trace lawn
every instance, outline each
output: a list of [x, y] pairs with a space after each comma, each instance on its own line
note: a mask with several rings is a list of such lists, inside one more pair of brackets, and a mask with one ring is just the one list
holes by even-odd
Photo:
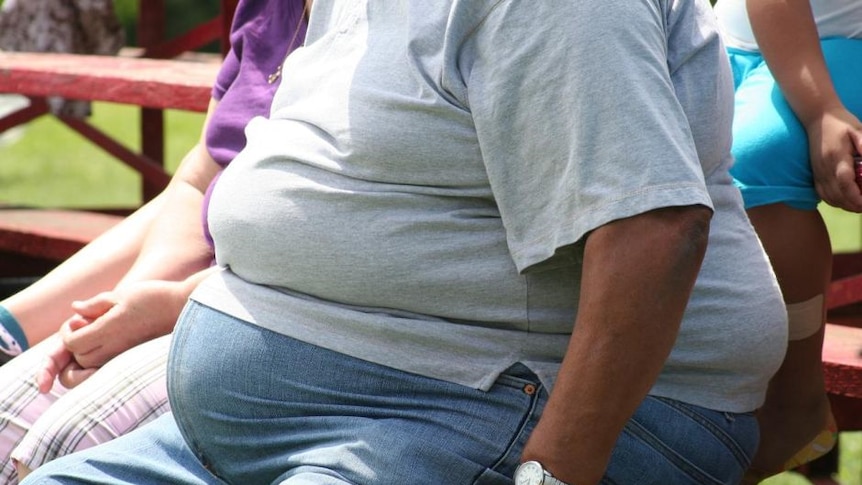
[[[140, 202], [140, 181], [135, 173], [95, 147], [82, 141], [80, 137], [60, 123], [47, 116], [28, 124], [24, 130], [0, 136], [0, 204], [17, 204], [40, 207], [130, 207]], [[168, 167], [172, 170], [184, 154], [197, 140], [203, 115], [169, 110], [166, 116], [166, 143]], [[123, 140], [132, 148], [139, 145], [137, 112], [131, 107], [96, 102], [91, 121], [106, 132]], [[862, 217], [822, 206], [822, 212], [827, 221], [835, 250], [840, 252], [853, 251], [862, 248]], [[842, 433], [839, 477], [844, 485], [862, 485], [862, 433]], [[809, 485], [809, 481], [790, 472], [764, 482], [765, 485]]]
[[[58, 121], [48, 116], [35, 120], [20, 131], [14, 130], [0, 138], [0, 204], [26, 205], [39, 207], [108, 208], [136, 206], [140, 201], [140, 180], [137, 173], [90, 143]], [[197, 141], [204, 114], [168, 110], [165, 117], [166, 139], [166, 159], [168, 167], [173, 170], [186, 151]], [[110, 135], [119, 138], [129, 147], [136, 149], [140, 144], [138, 115], [134, 108], [118, 104], [96, 103], [93, 108], [92, 123]]]

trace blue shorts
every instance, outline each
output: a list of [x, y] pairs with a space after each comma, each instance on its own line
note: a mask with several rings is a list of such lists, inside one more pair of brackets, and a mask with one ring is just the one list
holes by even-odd
[[[169, 360], [168, 387], [174, 413], [107, 444], [55, 460], [34, 471], [23, 483], [29, 485], [92, 483], [150, 485], [162, 484], [205, 485], [264, 483], [299, 485], [411, 484], [422, 485], [509, 485], [526, 441], [540, 416], [549, 395], [537, 378], [525, 365], [517, 364], [504, 373], [487, 392], [394, 370], [317, 347], [261, 328], [192, 302], [177, 326]], [[602, 484], [685, 485], [728, 485], [738, 483], [757, 446], [758, 428], [752, 413], [725, 413], [658, 397], [647, 397], [621, 433]]]
[[[744, 198], [746, 208], [782, 202], [799, 210], [815, 210], [820, 199], [815, 190], [809, 159], [809, 149], [806, 132], [783, 96], [760, 54], [729, 48], [728, 53], [735, 83], [735, 105], [732, 152], [735, 160], [731, 173]], [[858, 117], [862, 117], [862, 89], [858, 86], [862, 78], [859, 67], [862, 57], [862, 40], [856, 39], [830, 38], [821, 41], [825, 59], [838, 95], [847, 108]]]

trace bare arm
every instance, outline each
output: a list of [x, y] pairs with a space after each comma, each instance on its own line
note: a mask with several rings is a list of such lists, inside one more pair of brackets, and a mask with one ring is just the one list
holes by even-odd
[[[57, 331], [63, 322], [72, 315], [71, 303], [110, 290], [119, 284], [152, 278], [171, 280], [183, 279], [209, 263], [210, 255], [200, 228], [200, 202], [194, 200], [197, 195], [188, 190], [188, 184], [195, 183], [198, 188], [213, 176], [218, 166], [198, 144], [187, 154], [168, 187], [158, 196], [86, 246], [31, 286], [5, 299], [2, 303], [19, 321], [31, 345], [38, 343]], [[209, 109], [210, 114], [216, 105], [214, 100]]]
[[[205, 241], [201, 223], [201, 215], [205, 190], [220, 168], [200, 142], [186, 157], [163, 194], [164, 200], [159, 212], [151, 223], [139, 255], [134, 264], [112, 292], [98, 295], [86, 302], [76, 303], [75, 310], [79, 313], [63, 324], [63, 340], [67, 350], [74, 354], [77, 361], [84, 367], [100, 366], [123, 351], [145, 341], [171, 332], [182, 306], [169, 307], [175, 310], [166, 318], [148, 319], [145, 314], [125, 311], [133, 308], [125, 301], [134, 298], [134, 290], [141, 290], [140, 282], [151, 281], [161, 284], [167, 281], [182, 281], [209, 267], [213, 257], [211, 249]], [[211, 114], [217, 103], [212, 102], [210, 108]]]
[[[107, 344], [110, 348], [129, 349], [144, 341], [160, 336], [163, 326], [173, 326], [192, 291], [200, 281], [218, 268], [210, 267], [194, 274], [182, 281], [149, 280], [130, 284], [121, 290], [100, 294], [84, 302], [75, 302], [76, 315], [68, 320], [61, 332], [61, 338], [89, 324], [90, 317], [120, 322], [122, 326], [133, 331], [117, 333], [110, 342], [94, 341], [98, 344]], [[47, 392], [51, 389], [54, 378], [59, 378], [61, 384], [68, 388], [74, 387], [98, 370], [101, 364], [89, 361], [107, 349], [99, 347], [73, 355], [62, 346], [62, 341], [58, 340], [54, 352], [49, 352], [44, 366], [36, 377], [41, 392]]]
[[825, 63], [809, 0], [747, 0], [747, 7], [753, 31], [766, 61], [782, 92], [808, 134], [812, 168], [818, 193], [829, 204], [858, 212], [862, 211], [862, 194], [856, 182], [852, 159], [854, 153], [862, 152], [862, 123], [844, 107], [835, 90]]
[[655, 381], [674, 343], [688, 299], [705, 252], [711, 212], [704, 206], [661, 209], [607, 224], [589, 235], [586, 244], [580, 304], [568, 350], [547, 406], [523, 453], [522, 460], [538, 460], [556, 476], [567, 483], [582, 485], [598, 483], [606, 467], [615, 442], [623, 427]]
[[[164, 202], [149, 230], [139, 256], [129, 272], [120, 283], [120, 287], [131, 282], [153, 279], [175, 280], [182, 279], [210, 265], [212, 258], [212, 252], [204, 237], [201, 221], [204, 194], [209, 184], [221, 168], [212, 158], [205, 147], [204, 136], [206, 129], [201, 132], [201, 139], [180, 165], [164, 193]], [[217, 107], [217, 101], [210, 102], [209, 115]]]
[[2, 301], [2, 305], [14, 315], [23, 328], [31, 347], [57, 331], [60, 325], [71, 313], [70, 306], [73, 301], [85, 298], [114, 287], [131, 266], [137, 256], [148, 228], [158, 211], [162, 201], [162, 197], [157, 197], [80, 250], [35, 283]]
[[180, 165], [163, 194], [164, 202], [149, 228], [140, 253], [133, 266], [120, 282], [119, 287], [129, 283], [151, 279], [181, 280], [210, 265], [212, 258], [212, 252], [204, 237], [201, 221], [204, 194], [209, 184], [221, 168], [212, 158], [205, 147], [204, 137], [210, 117], [217, 105], [216, 100], [211, 100], [207, 118], [199, 142], [189, 153]]

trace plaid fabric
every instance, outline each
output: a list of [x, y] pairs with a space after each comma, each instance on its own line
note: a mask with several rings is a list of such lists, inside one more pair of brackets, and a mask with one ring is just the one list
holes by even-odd
[[170, 410], [166, 393], [165, 372], [170, 336], [165, 336], [138, 346], [116, 357], [86, 381], [74, 389], [68, 390], [56, 383], [49, 394], [39, 394], [33, 377], [45, 357], [46, 343], [40, 344], [0, 368], [0, 464], [0, 483], [17, 483], [14, 459], [33, 469], [55, 458], [108, 441], [124, 434]]

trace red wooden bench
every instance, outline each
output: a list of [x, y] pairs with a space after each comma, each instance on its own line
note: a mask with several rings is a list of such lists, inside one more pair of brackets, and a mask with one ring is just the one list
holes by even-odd
[[43, 258], [55, 261], [63, 261], [118, 222], [123, 216], [100, 213], [92, 211], [6, 208], [0, 210], [0, 252], [14, 253], [34, 258]]
[[[828, 317], [822, 354], [825, 383], [839, 431], [862, 431], [862, 253], [848, 253], [834, 255], [833, 278], [827, 297]], [[837, 451], [800, 470], [808, 474], [813, 483], [820, 485], [839, 485], [833, 476], [837, 469]]]
[[[221, 42], [223, 52], [227, 50], [229, 27], [238, 0], [221, 0], [221, 14], [172, 39], [164, 39], [165, 0], [142, 0], [139, 6], [138, 55], [149, 57], [109, 56], [45, 53], [0, 53], [0, 93], [14, 93], [27, 96], [31, 101], [30, 105], [0, 119], [0, 132], [49, 113], [45, 100], [48, 96], [129, 104], [141, 107], [141, 150], [134, 150], [125, 146], [84, 120], [62, 117], [56, 118], [141, 174], [143, 184], [143, 200], [148, 200], [163, 189], [170, 178], [163, 165], [163, 109], [175, 109], [202, 112], [207, 108], [213, 83], [219, 67], [219, 56], [203, 62], [177, 56], [216, 40]], [[120, 216], [83, 211], [9, 209], [0, 207], [0, 280], [22, 274], [39, 275], [65, 259], [119, 220]]]
[[833, 407], [841, 430], [862, 430], [862, 253], [835, 254], [833, 274], [835, 275], [827, 296], [827, 304], [829, 312], [823, 351], [824, 370], [827, 388], [833, 401]]
[[[50, 96], [131, 104], [147, 108], [188, 110], [202, 112], [207, 108], [212, 86], [219, 66], [218, 62], [198, 62], [105, 56], [45, 53], [14, 53], [0, 52], [0, 92], [21, 94], [31, 98], [32, 104], [0, 120], [0, 132], [46, 113], [47, 107], [44, 98]], [[57, 116], [60, 121], [99, 145], [117, 158], [135, 169], [149, 185], [161, 191], [170, 177], [159, 160], [153, 160], [145, 154], [137, 153], [115, 141], [84, 120], [69, 117]]]

